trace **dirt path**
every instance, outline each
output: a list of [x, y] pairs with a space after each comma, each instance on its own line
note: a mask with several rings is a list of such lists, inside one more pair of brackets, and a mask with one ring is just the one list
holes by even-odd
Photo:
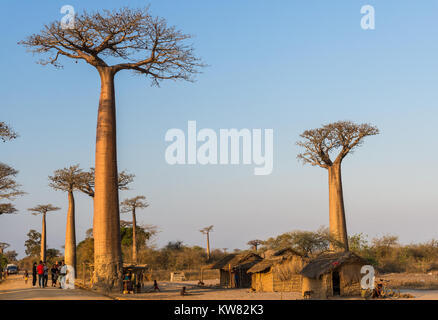
[[0, 300], [111, 300], [110, 298], [91, 292], [79, 289], [69, 290], [62, 290], [58, 288], [54, 288], [50, 287], [51, 282], [49, 279], [49, 287], [42, 289], [38, 287], [32, 287], [32, 282], [30, 278], [26, 285], [22, 275], [10, 275], [7, 280], [0, 283]]

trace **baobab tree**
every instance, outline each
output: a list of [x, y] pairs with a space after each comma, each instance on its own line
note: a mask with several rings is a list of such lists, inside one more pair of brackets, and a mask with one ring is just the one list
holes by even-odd
[[121, 276], [122, 260], [120, 238], [120, 223], [117, 178], [116, 125], [115, 91], [114, 82], [115, 75], [120, 71], [129, 70], [149, 78], [154, 86], [165, 80], [182, 80], [193, 81], [192, 77], [202, 65], [194, 55], [192, 46], [186, 42], [192, 37], [182, 33], [172, 26], [168, 26], [165, 20], [151, 15], [148, 8], [142, 9], [123, 9], [90, 13], [85, 12], [74, 17], [74, 26], [66, 28], [59, 20], [45, 26], [40, 33], [31, 35], [19, 43], [34, 53], [41, 54], [48, 54], [47, 58], [39, 63], [53, 65], [58, 68], [62, 57], [85, 62], [94, 67], [99, 73], [101, 85], [96, 135], [94, 217], [95, 271], [94, 278], [96, 286], [111, 289], [116, 285], [121, 287]]
[[50, 204], [46, 204], [48, 205], [39, 205], [35, 207], [27, 209], [34, 215], [42, 214], [42, 223], [41, 244], [41, 259], [44, 263], [46, 260], [46, 245], [47, 247], [46, 240], [46, 215], [48, 212], [60, 210], [60, 208], [59, 207], [55, 207]]
[[207, 241], [207, 259], [210, 260], [210, 243], [209, 236], [210, 232], [212, 232], [214, 226], [212, 225], [207, 227], [206, 227], [200, 230], [200, 232], [206, 235]]
[[[14, 200], [18, 196], [24, 194], [20, 189], [20, 185], [16, 182], [15, 178], [18, 173], [19, 172], [10, 166], [0, 162], [0, 201], [9, 200]], [[17, 133], [3, 122], [0, 122], [0, 140], [4, 142], [12, 140], [17, 138]], [[17, 212], [15, 207], [12, 203], [8, 202], [6, 203], [0, 203], [0, 214], [11, 214]]]
[[5, 249], [11, 246], [10, 245], [10, 244], [4, 242], [0, 242], [0, 254], [3, 254]]
[[[305, 164], [309, 164], [313, 166], [318, 166], [328, 170], [329, 184], [329, 233], [333, 240], [330, 245], [332, 250], [336, 250], [343, 249], [348, 251], [348, 241], [344, 205], [341, 172], [341, 165], [344, 158], [362, 144], [365, 137], [379, 134], [378, 128], [369, 124], [361, 124], [359, 125], [349, 121], [341, 121], [325, 125], [317, 129], [307, 130], [299, 136], [304, 140], [297, 142], [297, 145], [304, 148], [304, 152], [298, 155], [298, 159]], [[339, 245], [332, 245], [337, 242]]]
[[75, 206], [74, 191], [80, 189], [87, 181], [89, 177], [87, 173], [80, 169], [78, 164], [66, 168], [60, 169], [55, 171], [53, 176], [49, 176], [49, 186], [56, 190], [67, 192], [68, 196], [68, 206], [66, 228], [64, 254], [64, 258], [66, 265], [71, 266], [76, 270], [76, 243], [75, 220]]
[[254, 251], [257, 251], [258, 250], [258, 246], [264, 243], [263, 242], [262, 240], [254, 239], [256, 240], [252, 240], [247, 243], [247, 245], [248, 245], [252, 247]]
[[132, 213], [132, 224], [133, 228], [132, 239], [132, 259], [133, 263], [137, 263], [137, 250], [136, 227], [136, 210], [139, 209], [143, 209], [148, 207], [149, 205], [146, 201], [146, 197], [144, 196], [136, 196], [136, 197], [124, 200], [121, 204], [121, 212], [126, 213]]

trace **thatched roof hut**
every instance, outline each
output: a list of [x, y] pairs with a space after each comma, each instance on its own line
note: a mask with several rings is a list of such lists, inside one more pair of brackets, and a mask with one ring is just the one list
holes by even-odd
[[265, 259], [258, 263], [248, 270], [252, 277], [252, 288], [257, 291], [272, 292], [276, 291], [289, 292], [301, 292], [301, 276], [299, 273], [303, 267], [306, 261], [304, 257], [299, 253], [291, 248], [285, 248], [274, 252], [273, 252]]
[[326, 298], [330, 296], [339, 295], [343, 296], [356, 295], [360, 295], [360, 281], [362, 276], [360, 272], [362, 266], [367, 264], [365, 260], [352, 252], [338, 252], [323, 254], [312, 260], [302, 269], [300, 274], [303, 276], [303, 286], [302, 291], [312, 292], [313, 297], [320, 298]]
[[246, 288], [251, 286], [251, 277], [247, 273], [248, 270], [263, 259], [260, 256], [254, 253], [247, 253], [245, 254], [230, 254], [226, 256], [208, 268], [213, 269], [220, 269], [220, 285], [225, 287], [236, 288]]

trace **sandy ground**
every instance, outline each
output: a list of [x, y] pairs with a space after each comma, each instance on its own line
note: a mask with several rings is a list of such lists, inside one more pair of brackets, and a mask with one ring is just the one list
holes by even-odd
[[0, 283], [0, 300], [111, 300], [111, 298], [91, 292], [79, 289], [69, 290], [62, 290], [58, 288], [54, 288], [50, 287], [51, 281], [49, 278], [48, 284], [49, 286], [43, 289], [36, 287], [32, 287], [32, 283], [31, 278], [26, 285], [23, 278], [23, 275], [10, 275], [6, 280]]
[[[149, 292], [137, 294], [126, 294], [114, 295], [116, 298], [123, 299], [135, 300], [139, 299], [144, 300], [291, 300], [302, 299], [300, 293], [290, 293], [268, 292], [264, 293], [258, 292], [252, 292], [248, 289], [230, 289], [217, 287], [219, 280], [204, 280], [206, 286], [201, 288], [197, 286], [197, 281], [171, 282], [159, 282], [158, 284], [161, 291], [159, 292], [153, 292], [153, 283], [149, 282], [145, 283], [145, 290], [151, 289], [152, 292]], [[182, 297], [179, 293], [184, 285], [188, 294]]]
[[[113, 294], [109, 297], [93, 292], [86, 290], [79, 289], [69, 290], [64, 290], [48, 287], [43, 289], [37, 288], [33, 288], [30, 280], [26, 285], [23, 279], [22, 275], [11, 275], [7, 280], [0, 283], [0, 300], [109, 300], [113, 299], [124, 300], [293, 300], [302, 299], [301, 295], [297, 293], [263, 292], [252, 292], [248, 289], [236, 289], [218, 288], [218, 280], [205, 280], [206, 286], [201, 288], [197, 286], [197, 281], [173, 282], [158, 282], [160, 292], [153, 292], [153, 283], [149, 282], [145, 284], [145, 289], [151, 291], [138, 294]], [[400, 292], [404, 293], [408, 293], [414, 296], [411, 300], [438, 300], [438, 290], [401, 289]], [[188, 295], [184, 296], [180, 296], [180, 290], [185, 285]], [[349, 299], [363, 299], [358, 297]], [[49, 286], [51, 282], [49, 279]]]

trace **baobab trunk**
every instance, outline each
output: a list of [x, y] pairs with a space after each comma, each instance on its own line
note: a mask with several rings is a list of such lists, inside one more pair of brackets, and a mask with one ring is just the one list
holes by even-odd
[[133, 249], [132, 255], [132, 259], [134, 264], [138, 263], [137, 262], [137, 256], [136, 239], [136, 217], [135, 208], [134, 208], [132, 213], [133, 215], [133, 246], [132, 251]]
[[41, 261], [45, 262], [46, 260], [46, 213], [43, 213], [42, 216], [42, 224], [41, 243], [41, 252], [40, 257], [41, 255]]
[[341, 172], [341, 163], [336, 162], [328, 168], [329, 182], [329, 228], [330, 236], [341, 245], [344, 248], [331, 244], [330, 247], [331, 249], [337, 251], [343, 250], [348, 251], [348, 241], [346, 225], [345, 213], [343, 197], [342, 181]]
[[210, 259], [210, 248], [209, 237], [209, 233], [207, 233], [207, 257], [209, 261]]
[[64, 259], [67, 266], [72, 266], [76, 272], [76, 248], [75, 225], [75, 202], [74, 198], [73, 191], [68, 191], [68, 203], [69, 203], [67, 215], [66, 233], [65, 244], [65, 255]]
[[99, 105], [96, 139], [95, 172], [95, 185], [94, 208], [93, 230], [94, 240], [94, 282], [96, 286], [106, 290], [110, 290], [114, 288], [121, 288], [121, 274], [122, 262], [120, 236], [120, 228], [118, 186], [117, 156], [116, 147], [116, 118], [115, 103], [114, 80], [114, 73], [110, 67], [99, 67], [99, 72], [101, 80], [101, 91]]

